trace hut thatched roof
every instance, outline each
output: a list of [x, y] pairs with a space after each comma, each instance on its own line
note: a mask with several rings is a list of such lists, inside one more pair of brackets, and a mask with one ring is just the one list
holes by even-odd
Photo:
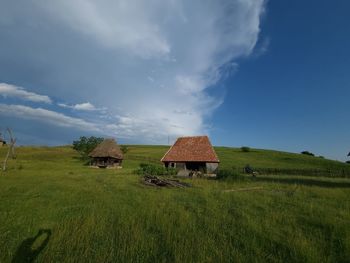
[[196, 136], [192, 137], [182, 137], [178, 138], [174, 145], [171, 147], [161, 160], [163, 162], [208, 162], [219, 163], [219, 160], [209, 140], [208, 136]]
[[106, 139], [96, 147], [89, 155], [89, 157], [95, 158], [98, 157], [109, 157], [119, 159], [123, 159], [123, 154], [119, 147], [114, 139]]

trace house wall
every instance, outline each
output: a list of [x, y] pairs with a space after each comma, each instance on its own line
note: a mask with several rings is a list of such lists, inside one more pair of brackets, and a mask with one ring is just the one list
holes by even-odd
[[164, 166], [167, 168], [173, 168], [182, 169], [186, 169], [186, 167], [185, 163], [173, 162], [164, 162]]
[[184, 163], [175, 163], [175, 168], [180, 169], [186, 170], [186, 164]]
[[[169, 167], [175, 168], [180, 170], [189, 170], [187, 171], [196, 170], [201, 170], [201, 166], [202, 167], [205, 169], [204, 173], [206, 173], [211, 174], [216, 173], [219, 164], [217, 163], [210, 163], [192, 162], [187, 162], [189, 163], [181, 162], [175, 162], [177, 163], [171, 162], [164, 162], [164, 166], [168, 168]], [[195, 167], [193, 166], [199, 166], [197, 167], [191, 170], [191, 167]]]
[[207, 174], [208, 173], [215, 173], [217, 169], [219, 164], [217, 163], [206, 163]]

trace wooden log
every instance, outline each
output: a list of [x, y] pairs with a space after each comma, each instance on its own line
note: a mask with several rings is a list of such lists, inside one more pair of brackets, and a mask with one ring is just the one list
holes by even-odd
[[160, 187], [177, 187], [179, 188], [190, 187], [190, 185], [186, 183], [181, 182], [177, 180], [170, 179], [166, 179], [160, 178], [156, 176], [149, 175], [145, 175], [143, 179], [143, 183], [146, 185]]

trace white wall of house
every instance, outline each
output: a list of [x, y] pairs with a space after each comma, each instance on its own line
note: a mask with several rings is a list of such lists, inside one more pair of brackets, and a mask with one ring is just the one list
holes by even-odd
[[219, 164], [217, 163], [206, 163], [207, 174], [208, 173], [214, 173], [217, 169]]

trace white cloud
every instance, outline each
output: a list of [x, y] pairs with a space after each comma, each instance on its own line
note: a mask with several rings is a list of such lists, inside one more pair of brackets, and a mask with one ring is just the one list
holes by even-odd
[[4, 97], [11, 97], [18, 98], [29, 101], [36, 102], [52, 103], [51, 99], [48, 96], [36, 94], [36, 93], [26, 91], [24, 88], [9, 84], [5, 83], [0, 83], [0, 94]]
[[112, 48], [119, 48], [128, 50], [139, 56], [146, 57], [168, 54], [170, 51], [170, 46], [160, 31], [160, 26], [152, 21], [153, 19], [152, 15], [161, 10], [153, 10], [153, 8], [160, 9], [166, 7], [158, 0], [156, 6], [151, 6], [152, 3], [139, 0], [135, 1], [120, 0], [118, 1], [109, 1], [75, 0], [76, 1], [67, 0], [57, 1], [49, 3], [43, 0], [38, 0], [36, 3], [55, 17], [73, 29], [89, 36], [105, 46]]
[[94, 106], [94, 105], [89, 102], [85, 102], [87, 103], [76, 104], [74, 105], [70, 105], [63, 103], [58, 103], [57, 105], [64, 108], [70, 108], [75, 110], [86, 111], [100, 111], [107, 110], [104, 108], [98, 108]]
[[58, 103], [57, 105], [64, 108], [72, 108], [72, 106], [64, 103]]
[[[228, 69], [237, 68], [236, 60], [251, 54], [257, 42], [260, 30], [260, 19], [265, 7], [265, 0], [151, 0], [147, 1], [141, 0], [63, 0], [59, 1], [27, 0], [27, 8], [18, 13], [16, 4], [5, 10], [4, 15], [12, 14], [17, 17], [17, 25], [24, 20], [22, 31], [34, 39], [28, 37], [21, 48], [29, 54], [40, 45], [44, 45], [39, 56], [34, 56], [29, 64], [48, 71], [49, 94], [64, 101], [88, 101], [93, 102], [74, 105], [60, 104], [72, 109], [94, 111], [96, 105], [102, 105], [108, 108], [108, 115], [98, 119], [109, 119], [106, 130], [114, 132], [118, 136], [132, 137], [141, 142], [149, 138], [163, 138], [168, 135], [173, 136], [209, 133], [210, 117], [223, 100], [215, 96], [215, 90], [207, 91], [227, 75]], [[109, 115], [120, 115], [115, 119], [111, 119]], [[14, 26], [11, 32], [19, 32]], [[15, 41], [19, 46], [22, 41]]]
[[20, 105], [14, 105], [0, 104], [0, 115], [20, 118], [25, 119], [33, 120], [42, 122], [57, 126], [65, 127], [98, 132], [100, 130], [96, 124], [85, 121], [85, 120], [64, 115], [64, 114], [48, 110], [41, 108], [34, 108], [26, 106]]

